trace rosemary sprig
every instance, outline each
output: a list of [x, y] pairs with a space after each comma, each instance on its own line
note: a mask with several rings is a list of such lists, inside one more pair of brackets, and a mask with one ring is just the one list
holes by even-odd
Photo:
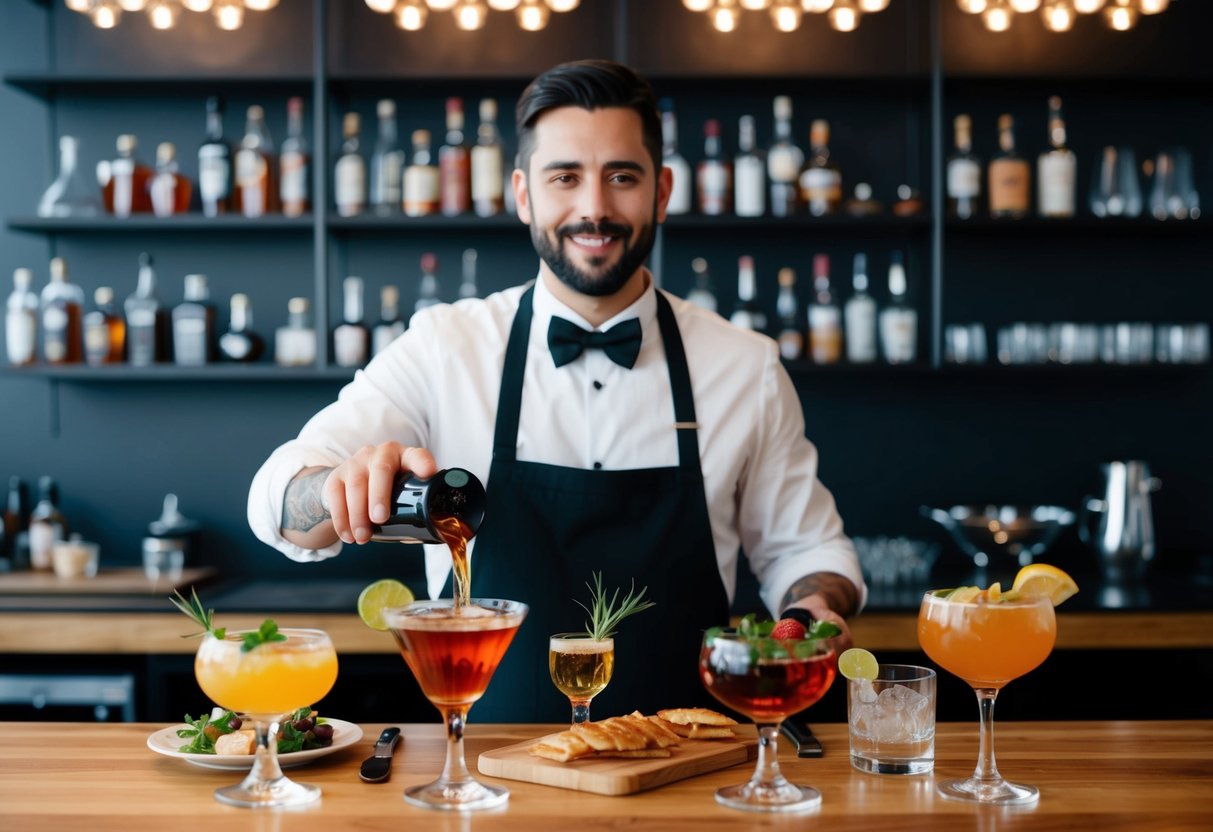
[[586, 585], [590, 589], [592, 597], [592, 607], [587, 607], [579, 601], [574, 601], [590, 615], [585, 634], [596, 641], [614, 636], [618, 626], [624, 619], [649, 608], [655, 606], [655, 602], [642, 600], [647, 587], [642, 588], [638, 594], [634, 591], [634, 580], [628, 593], [620, 603], [619, 598], [619, 589], [617, 588], [609, 601], [602, 586], [602, 575], [598, 572], [593, 572], [594, 586]]
[[[195, 588], [191, 587], [191, 598], [185, 599], [178, 590], [174, 590], [175, 597], [168, 598], [177, 608], [203, 628], [202, 632], [187, 634], [182, 638], [197, 638], [209, 634], [217, 639], [225, 639], [226, 629], [213, 627], [213, 609], [205, 608], [198, 597]], [[264, 643], [287, 641], [287, 636], [279, 632], [277, 623], [267, 618], [262, 623], [257, 631], [246, 632], [241, 635], [242, 643], [241, 652], [248, 652]]]

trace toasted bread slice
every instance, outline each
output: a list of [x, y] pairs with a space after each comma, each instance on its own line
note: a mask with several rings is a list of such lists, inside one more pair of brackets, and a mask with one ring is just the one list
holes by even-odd
[[652, 718], [665, 724], [663, 726], [680, 737], [690, 739], [717, 739], [734, 738], [736, 735], [730, 726], [711, 726], [699, 724], [681, 725], [664, 721], [657, 717]]
[[737, 721], [727, 716], [705, 708], [678, 708], [661, 710], [656, 715], [669, 722], [680, 725], [689, 725], [696, 724], [718, 726], [738, 725]]
[[615, 717], [598, 722], [589, 722], [573, 725], [570, 730], [596, 751], [610, 751], [637, 750], [645, 748], [647, 744], [647, 738], [633, 727], [628, 725], [622, 718]]
[[668, 748], [655, 748], [653, 749], [627, 750], [625, 751], [605, 751], [596, 753], [594, 757], [629, 758], [664, 758], [672, 756], [672, 751]]
[[255, 732], [250, 729], [245, 729], [218, 736], [214, 741], [216, 755], [231, 756], [247, 756], [253, 754], [255, 745]]

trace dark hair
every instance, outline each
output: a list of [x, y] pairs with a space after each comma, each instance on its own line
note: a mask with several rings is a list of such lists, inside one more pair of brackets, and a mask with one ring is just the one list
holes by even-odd
[[573, 106], [588, 110], [610, 107], [632, 108], [641, 118], [644, 145], [652, 158], [656, 170], [660, 171], [662, 156], [662, 132], [656, 97], [649, 83], [624, 64], [606, 60], [583, 60], [560, 64], [535, 78], [525, 89], [516, 106], [517, 144], [516, 166], [526, 171], [534, 146], [534, 126], [545, 112], [560, 107]]

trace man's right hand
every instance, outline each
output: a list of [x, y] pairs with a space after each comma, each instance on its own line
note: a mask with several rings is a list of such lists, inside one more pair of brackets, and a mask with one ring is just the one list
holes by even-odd
[[282, 534], [289, 541], [305, 548], [317, 549], [329, 546], [339, 539], [347, 543], [367, 543], [372, 537], [372, 525], [381, 523], [390, 518], [394, 484], [398, 476], [412, 474], [426, 479], [437, 473], [438, 466], [428, 449], [404, 446], [396, 442], [388, 442], [375, 446], [366, 446], [345, 462], [334, 468], [308, 468], [298, 473], [287, 486], [283, 509]]

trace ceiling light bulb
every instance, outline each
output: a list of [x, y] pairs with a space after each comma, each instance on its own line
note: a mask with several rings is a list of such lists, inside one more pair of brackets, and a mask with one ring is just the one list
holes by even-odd
[[886, 9], [889, 5], [890, 0], [858, 0], [858, 5], [861, 12], [866, 13], [877, 13]]
[[1080, 14], [1092, 14], [1098, 12], [1105, 4], [1106, 0], [1073, 0], [1072, 4], [1074, 11]]
[[396, 0], [365, 0], [366, 5], [373, 11], [383, 14], [387, 14], [392, 12], [396, 4]]
[[455, 7], [458, 1], [459, 0], [425, 0], [425, 1], [429, 8], [435, 11], [448, 11]]
[[1151, 15], [1160, 13], [1164, 11], [1168, 8], [1170, 0], [1139, 0], [1139, 4], [1141, 13], [1147, 15]]
[[839, 32], [852, 32], [858, 27], [861, 15], [859, 11], [846, 0], [840, 0], [828, 11], [828, 16], [831, 26]]
[[828, 11], [833, 4], [833, 0], [801, 0], [801, 4], [804, 11], [812, 13], [824, 13]]
[[1047, 29], [1054, 32], [1065, 32], [1071, 29], [1075, 20], [1075, 12], [1065, 0], [1059, 0], [1055, 2], [1046, 2], [1041, 11], [1042, 18]]
[[1137, 9], [1128, 5], [1128, 0], [1118, 0], [1117, 4], [1104, 9], [1105, 21], [1109, 27], [1117, 31], [1126, 31], [1132, 28], [1137, 21], [1138, 13]]
[[417, 31], [423, 28], [428, 16], [428, 10], [421, 0], [405, 0], [395, 8], [393, 15], [393, 21], [400, 28], [406, 31]]
[[995, 32], [1003, 32], [1008, 30], [1011, 24], [1013, 14], [1007, 6], [1000, 4], [996, 4], [988, 7], [982, 15], [983, 22], [988, 30]]
[[564, 13], [572, 11], [579, 6], [581, 0], [546, 0], [547, 4], [553, 12]]
[[1036, 11], [1041, 5], [1041, 0], [1010, 0], [1010, 5], [1013, 10], [1018, 13], [1031, 13]]
[[244, 17], [244, 7], [233, 0], [218, 0], [212, 10], [218, 27], [226, 31], [233, 31], [238, 29], [243, 25]]
[[243, 0], [245, 7], [250, 10], [257, 11], [267, 11], [272, 9], [278, 5], [279, 0]]
[[747, 10], [754, 11], [761, 11], [767, 9], [771, 4], [771, 0], [740, 0], [741, 7]]
[[465, 0], [454, 11], [456, 25], [461, 29], [467, 31], [478, 30], [484, 26], [488, 11], [487, 7], [476, 0]]
[[116, 0], [123, 11], [128, 12], [142, 12], [148, 5], [148, 0]]
[[92, 0], [65, 0], [65, 5], [69, 10], [80, 13], [87, 13], [92, 5]]
[[513, 11], [519, 4], [520, 0], [487, 0], [488, 6], [492, 9], [498, 11]]
[[180, 5], [164, 0], [154, 0], [148, 7], [148, 13], [151, 24], [156, 30], [165, 30], [173, 28], [176, 24], [180, 13]]
[[546, 27], [550, 18], [550, 9], [537, 0], [523, 0], [523, 4], [518, 7], [516, 14], [518, 25], [526, 31], [540, 31]]
[[988, 0], [958, 0], [958, 5], [961, 11], [971, 14], [980, 14], [986, 10], [988, 6]]
[[719, 32], [732, 32], [736, 27], [738, 15], [736, 10], [730, 7], [715, 7], [711, 13], [712, 24]]
[[713, 0], [683, 0], [684, 7], [693, 12], [705, 12], [713, 6]]
[[92, 5], [88, 13], [92, 22], [97, 28], [106, 29], [113, 29], [121, 19], [122, 10], [114, 3], [103, 0]]
[[180, 0], [185, 9], [193, 12], [202, 13], [210, 11], [213, 4], [213, 0]]
[[769, 9], [773, 24], [780, 32], [792, 32], [798, 29], [801, 24], [803, 15], [803, 10], [790, 2], [777, 5]]

